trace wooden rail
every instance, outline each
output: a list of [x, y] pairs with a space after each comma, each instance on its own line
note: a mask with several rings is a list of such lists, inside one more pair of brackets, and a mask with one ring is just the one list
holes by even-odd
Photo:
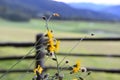
[[[119, 74], [120, 73], [120, 69], [109, 69], [95, 68], [87, 68], [88, 71], [96, 72], [100, 72], [111, 73], [115, 73]], [[10, 70], [9, 73], [20, 73], [29, 72], [33, 72], [33, 70], [31, 69], [26, 70], [28, 69], [21, 69], [23, 70], [17, 69], [19, 70]], [[45, 66], [45, 70], [54, 69], [58, 69], [56, 67], [52, 66], [47, 66], [46, 68]], [[63, 70], [71, 70], [71, 69], [66, 67], [62, 67]], [[0, 73], [4, 73], [8, 71], [6, 70], [0, 70]]]
[[[14, 42], [0, 43], [0, 47], [30, 47], [35, 46], [36, 50], [36, 52], [35, 56], [25, 56], [27, 57], [21, 56], [14, 56], [4, 57], [0, 57], [0, 61], [6, 60], [10, 60], [23, 59], [36, 59], [36, 67], [39, 65], [47, 70], [48, 69], [56, 69], [56, 67], [49, 67], [51, 66], [45, 67], [44, 64], [44, 59], [45, 53], [39, 49], [43, 47], [41, 44], [43, 44], [44, 40], [43, 38], [43, 34], [40, 34], [36, 36], [36, 41], [35, 43], [31, 42], [20, 42], [18, 43]], [[65, 41], [77, 41], [81, 40], [86, 41], [120, 41], [120, 38], [83, 38], [85, 39], [79, 38], [57, 38], [58, 40]], [[70, 57], [71, 56], [75, 56], [90, 57], [110, 57], [119, 58], [120, 56], [119, 54], [87, 54], [75, 53], [73, 54], [69, 54]], [[86, 68], [90, 71], [99, 72], [115, 73], [120, 73], [120, 69], [109, 69], [93, 68]], [[34, 72], [31, 70], [0, 70], [0, 73], [6, 73], [1, 76], [0, 77], [5, 77], [3, 76], [7, 73], [23, 72]], [[57, 54], [60, 55], [68, 55], [67, 53], [59, 53], [61, 54]], [[68, 70], [70, 69], [64, 67], [63, 69]], [[39, 75], [38, 78], [35, 80], [40, 80], [40, 79]], [[36, 45], [34, 44], [37, 43]], [[12, 69], [11, 67], [10, 69]], [[39, 40], [40, 39], [42, 40]]]
[[[2, 42], [4, 43], [0, 43], [0, 47], [4, 47], [8, 46], [15, 47], [30, 47], [34, 45], [36, 43], [30, 42]], [[120, 38], [84, 38], [83, 41], [120, 41]], [[78, 41], [82, 39], [80, 38], [57, 38], [58, 40], [65, 41]]]
[[[68, 55], [68, 56], [74, 56], [85, 57], [102, 57], [115, 58], [120, 58], [120, 55], [118, 54], [99, 54], [101, 53], [97, 54], [87, 54], [75, 53], [69, 54], [69, 55], [67, 53], [59, 53], [56, 55], [64, 56]], [[18, 60], [24, 57], [25, 56], [8, 56], [4, 57], [0, 57], [0, 61], [2, 61], [5, 60], [3, 61], [8, 60]], [[36, 57], [34, 56], [26, 56], [24, 59], [24, 60], [29, 59], [34, 59]]]

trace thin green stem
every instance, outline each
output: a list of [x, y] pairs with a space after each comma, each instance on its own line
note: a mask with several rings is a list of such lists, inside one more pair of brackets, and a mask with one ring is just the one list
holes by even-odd
[[48, 31], [49, 31], [48, 23], [52, 17], [52, 15], [50, 15], [48, 19], [46, 17], [45, 23], [46, 21], [46, 25], [45, 26]]
[[56, 54], [54, 54], [56, 59], [57, 68], [58, 76], [60, 72], [59, 69], [59, 64], [58, 59]]
[[[71, 53], [73, 50], [73, 48], [74, 50], [85, 37], [86, 39], [86, 36], [82, 38], [70, 49], [71, 50], [67, 53]], [[60, 65], [65, 59], [68, 55], [64, 56], [63, 58], [58, 65]]]

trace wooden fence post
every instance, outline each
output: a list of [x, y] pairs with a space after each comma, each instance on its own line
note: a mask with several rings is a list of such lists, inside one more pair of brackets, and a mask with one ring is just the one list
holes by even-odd
[[[44, 44], [43, 46], [44, 40], [44, 35], [42, 34], [38, 34], [36, 37], [36, 44], [37, 42], [36, 47], [36, 57], [35, 55], [36, 59], [36, 68], [37, 68], [39, 64], [43, 69], [44, 67], [44, 55], [45, 57], [44, 48]], [[43, 77], [43, 72], [40, 77], [40, 75], [37, 75], [37, 76], [36, 80], [41, 80], [42, 75]]]

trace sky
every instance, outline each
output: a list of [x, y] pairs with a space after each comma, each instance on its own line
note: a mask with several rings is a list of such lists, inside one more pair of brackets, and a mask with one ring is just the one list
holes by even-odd
[[118, 5], [119, 4], [120, 6], [120, 0], [54, 0], [56, 1], [65, 2], [65, 3], [78, 2], [89, 2], [99, 4], [107, 4], [110, 5], [108, 4], [113, 5]]

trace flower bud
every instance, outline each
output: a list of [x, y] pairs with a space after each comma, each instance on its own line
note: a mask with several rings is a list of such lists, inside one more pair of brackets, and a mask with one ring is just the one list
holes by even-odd
[[41, 19], [46, 20], [46, 17], [44, 16], [41, 17], [43, 18]]
[[65, 63], [67, 63], [65, 64], [69, 63], [68, 59]]

